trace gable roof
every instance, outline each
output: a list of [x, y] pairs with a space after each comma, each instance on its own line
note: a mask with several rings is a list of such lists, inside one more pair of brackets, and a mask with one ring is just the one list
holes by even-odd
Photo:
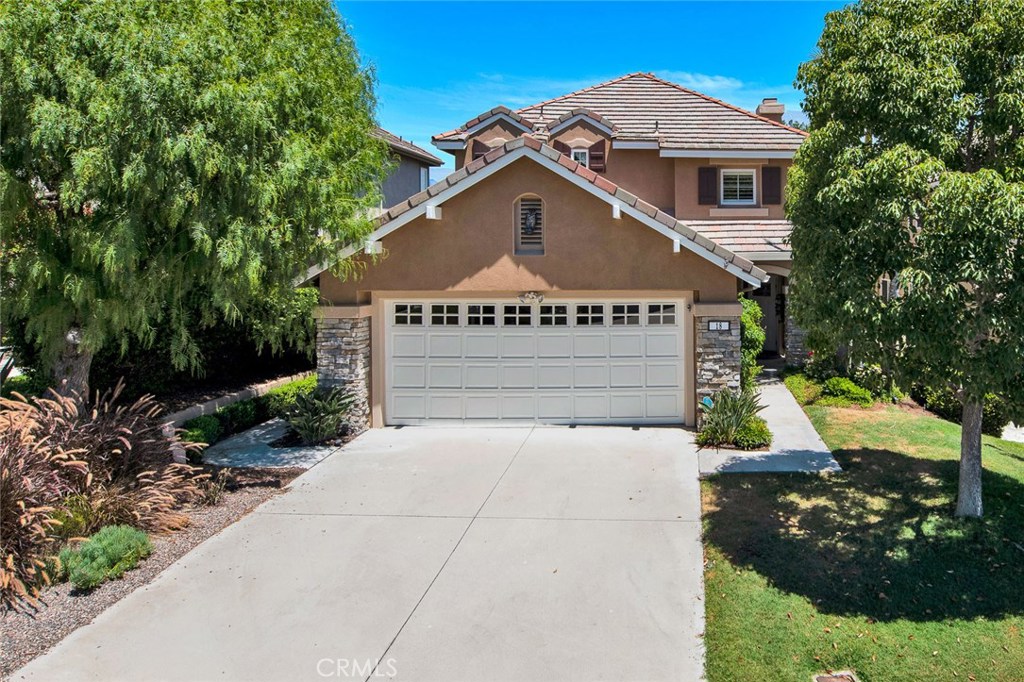
[[[650, 73], [633, 73], [512, 112], [502, 107], [531, 128], [533, 134], [543, 139], [560, 119], [581, 108], [615, 123], [612, 139], [618, 142], [646, 142], [663, 151], [756, 151], [793, 153], [805, 139], [806, 133], [711, 97], [657, 77]], [[472, 126], [462, 127], [434, 136], [435, 143], [466, 141]], [[473, 119], [477, 125], [496, 110]]]
[[403, 139], [378, 126], [375, 131], [375, 135], [386, 142], [393, 151], [400, 154], [411, 157], [424, 162], [431, 166], [439, 166], [443, 165], [443, 161], [439, 158], [409, 141]]
[[[753, 286], [758, 286], [768, 275], [752, 263], [706, 237], [687, 225], [548, 146], [525, 134], [500, 146], [417, 194], [389, 209], [377, 219], [377, 227], [367, 238], [367, 244], [381, 239], [415, 219], [425, 215], [428, 207], [437, 209], [443, 202], [520, 159], [527, 158], [541, 165], [671, 240], [679, 248], [686, 248]], [[341, 259], [360, 251], [361, 245], [347, 248], [340, 255]], [[325, 270], [328, 266], [319, 266], [307, 272], [307, 279]]]

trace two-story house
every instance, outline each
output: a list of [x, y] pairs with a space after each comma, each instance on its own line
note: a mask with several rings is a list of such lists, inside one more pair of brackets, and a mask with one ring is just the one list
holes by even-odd
[[322, 300], [318, 341], [318, 370], [322, 383], [349, 386], [364, 398], [359, 410], [368, 425], [435, 423], [604, 423], [695, 424], [699, 398], [739, 383], [739, 291], [752, 291], [766, 310], [771, 349], [788, 353], [784, 319], [785, 277], [790, 273], [783, 205], [787, 167], [806, 134], [781, 123], [782, 107], [769, 99], [754, 114], [645, 73], [635, 73], [516, 111], [499, 106], [434, 139], [435, 146], [455, 156], [455, 173], [387, 210], [367, 242], [338, 255], [361, 260], [358, 276], [343, 281], [324, 271], [319, 280]]
[[407, 199], [411, 196], [426, 189], [430, 184], [430, 168], [443, 165], [443, 161], [431, 153], [404, 139], [388, 131], [378, 127], [375, 134], [387, 143], [392, 152], [395, 166], [382, 185], [383, 208], [387, 208]]

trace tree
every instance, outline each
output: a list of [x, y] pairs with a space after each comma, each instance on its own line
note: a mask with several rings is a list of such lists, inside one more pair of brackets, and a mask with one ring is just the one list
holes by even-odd
[[911, 4], [894, 0], [866, 0], [828, 15], [816, 57], [800, 67], [796, 84], [805, 92], [812, 132], [798, 153], [789, 181], [787, 211], [793, 223], [792, 307], [798, 322], [834, 347], [845, 342], [853, 359], [891, 366], [902, 383], [952, 386], [964, 405], [957, 516], [981, 517], [981, 426], [983, 396], [993, 392], [1019, 406], [1024, 400], [1024, 71], [1024, 4], [1011, 0], [931, 0]]
[[157, 323], [172, 336], [170, 361], [180, 368], [200, 361], [191, 331], [223, 320], [234, 321], [258, 301], [288, 299], [295, 278], [369, 232], [368, 209], [378, 203], [378, 187], [388, 165], [386, 146], [372, 135], [375, 103], [373, 73], [361, 67], [356, 49], [328, 0], [252, 3], [223, 0], [23, 0], [0, 4], [0, 223], [3, 253], [2, 290], [5, 324], [19, 324], [48, 360], [60, 392], [85, 394], [92, 355], [107, 343], [152, 342]]

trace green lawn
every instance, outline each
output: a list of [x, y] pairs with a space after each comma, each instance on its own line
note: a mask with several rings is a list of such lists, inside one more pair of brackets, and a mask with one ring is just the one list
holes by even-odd
[[703, 483], [706, 554], [707, 674], [710, 682], [748, 680], [810, 680], [813, 673], [852, 668], [863, 681], [974, 680], [1021, 681], [1024, 674], [1024, 445], [985, 437], [985, 518], [979, 522], [953, 519], [960, 427], [924, 413], [891, 406], [866, 410], [810, 406], [807, 412], [845, 472], [827, 477], [804, 475], [723, 475]]

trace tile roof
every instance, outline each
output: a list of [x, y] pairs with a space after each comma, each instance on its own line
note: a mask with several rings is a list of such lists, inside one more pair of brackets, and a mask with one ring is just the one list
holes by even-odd
[[389, 209], [377, 219], [377, 228], [383, 228], [390, 222], [448, 189], [466, 180], [513, 151], [526, 147], [557, 163], [602, 191], [679, 234], [681, 238], [691, 242], [752, 277], [762, 280], [767, 276], [748, 259], [742, 257], [688, 225], [609, 181], [603, 176], [572, 160], [551, 147], [528, 135], [523, 135], [491, 150], [491, 151], [417, 194]]
[[377, 137], [387, 142], [393, 151], [423, 161], [432, 166], [439, 166], [443, 165], [443, 161], [429, 152], [417, 146], [411, 142], [405, 140], [382, 128], [377, 127], [375, 133]]
[[786, 241], [792, 231], [792, 223], [787, 220], [723, 220], [719, 221], [707, 220], [684, 220], [684, 224], [726, 248], [736, 253], [773, 253], [788, 254], [792, 250]]
[[614, 140], [657, 141], [661, 148], [670, 150], [795, 151], [805, 139], [806, 133], [647, 73], [634, 73], [512, 112], [504, 107], [498, 107], [455, 130], [433, 136], [435, 141], [464, 140], [468, 129], [499, 112], [517, 118], [543, 138], [546, 129], [574, 110], [585, 109], [594, 112], [615, 124]]

